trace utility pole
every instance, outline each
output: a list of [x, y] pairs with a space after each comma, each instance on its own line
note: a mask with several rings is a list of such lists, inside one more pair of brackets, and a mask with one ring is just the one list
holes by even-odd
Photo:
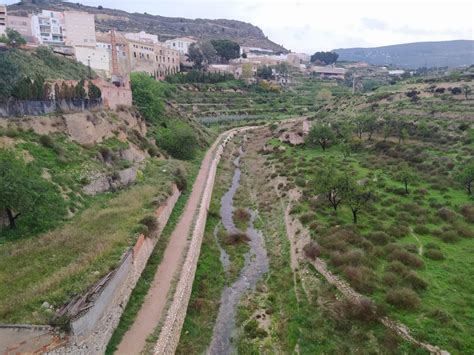
[[91, 61], [90, 56], [88, 56], [88, 76], [90, 80], [92, 78], [91, 67], [90, 63]]

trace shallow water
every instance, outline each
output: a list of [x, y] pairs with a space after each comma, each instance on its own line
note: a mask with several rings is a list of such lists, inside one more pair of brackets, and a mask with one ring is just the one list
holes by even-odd
[[[249, 211], [251, 214], [251, 219], [246, 233], [250, 239], [249, 244], [250, 248], [245, 257], [245, 264], [241, 271], [238, 279], [231, 285], [225, 287], [221, 295], [220, 306], [219, 311], [214, 328], [212, 340], [208, 350], [208, 354], [229, 354], [236, 351], [232, 343], [232, 337], [235, 330], [235, 318], [238, 304], [244, 294], [249, 290], [253, 288], [260, 279], [268, 270], [268, 261], [263, 234], [254, 228], [254, 222], [257, 217], [257, 213], [253, 211]], [[240, 158], [243, 153], [240, 147], [239, 155], [234, 161], [235, 168], [231, 187], [221, 199], [221, 207], [220, 211], [222, 224], [228, 233], [236, 232], [237, 229], [233, 220], [233, 198], [239, 186], [241, 174], [240, 165]], [[214, 232], [221, 255], [221, 261], [227, 273], [230, 265], [228, 255], [218, 242], [217, 234], [218, 226]]]

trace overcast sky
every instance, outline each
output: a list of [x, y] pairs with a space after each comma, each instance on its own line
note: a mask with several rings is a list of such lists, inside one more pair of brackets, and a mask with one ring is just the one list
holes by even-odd
[[[241, 20], [260, 27], [269, 38], [291, 50], [312, 53], [317, 50], [328, 50], [344, 47], [368, 47], [411, 42], [462, 39], [474, 39], [474, 1], [460, 0], [437, 2], [426, 0], [400, 0], [396, 2], [384, 0], [367, 2], [300, 0], [146, 0], [121, 1], [113, 0], [79, 0], [82, 4], [122, 9], [131, 12], [145, 12], [157, 15], [192, 18], [221, 18]], [[8, 5], [18, 1], [8, 0]]]

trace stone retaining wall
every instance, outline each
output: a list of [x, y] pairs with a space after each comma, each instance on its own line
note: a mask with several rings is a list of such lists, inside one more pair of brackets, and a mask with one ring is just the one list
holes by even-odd
[[211, 198], [218, 165], [226, 144], [237, 134], [256, 127], [247, 127], [232, 130], [222, 136], [222, 142], [216, 149], [208, 173], [206, 184], [202, 194], [201, 201], [196, 220], [192, 232], [192, 237], [189, 249], [181, 272], [172, 303], [169, 309], [158, 340], [153, 351], [156, 354], [174, 354], [178, 344], [188, 305], [191, 293], [198, 260], [207, 217], [208, 210]]

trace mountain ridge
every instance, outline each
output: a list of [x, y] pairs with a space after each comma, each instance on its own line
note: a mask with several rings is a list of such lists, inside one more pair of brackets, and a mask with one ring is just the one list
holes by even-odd
[[134, 32], [145, 31], [159, 36], [160, 42], [177, 37], [190, 36], [205, 40], [218, 39], [228, 39], [236, 41], [242, 46], [258, 47], [284, 53], [289, 51], [285, 48], [270, 40], [259, 27], [242, 21], [223, 19], [189, 19], [181, 17], [168, 17], [135, 12], [131, 13], [123, 10], [106, 8], [101, 6], [97, 7], [61, 1], [44, 1], [38, 0], [34, 2], [30, 0], [8, 6], [8, 13], [17, 15], [35, 12], [44, 9], [49, 9], [54, 11], [77, 10], [95, 14], [97, 30], [104, 31], [114, 28], [119, 31], [128, 32]]
[[354, 61], [362, 61], [377, 65], [388, 65], [406, 68], [431, 67], [442, 67], [446, 66], [451, 67], [470, 65], [474, 63], [474, 40], [451, 40], [446, 41], [415, 42], [368, 48], [364, 47], [344, 48], [334, 49], [333, 51], [339, 54], [339, 60]]

